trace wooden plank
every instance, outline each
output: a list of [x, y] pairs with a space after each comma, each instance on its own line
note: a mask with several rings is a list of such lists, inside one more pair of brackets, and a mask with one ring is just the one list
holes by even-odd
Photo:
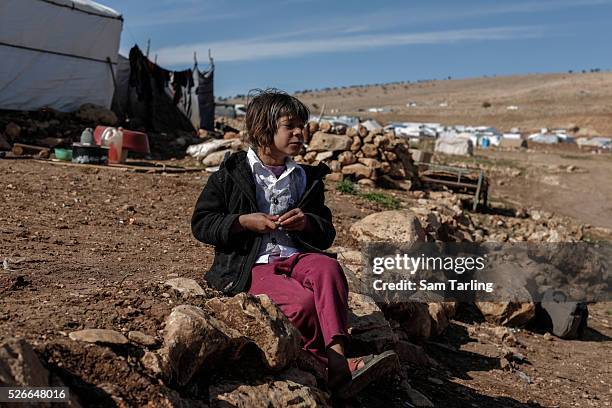
[[136, 166], [124, 164], [114, 164], [102, 165], [82, 163], [77, 163], [55, 160], [36, 160], [37, 162], [48, 163], [62, 166], [73, 167], [83, 167], [103, 169], [109, 169], [123, 171], [129, 171], [141, 173], [175, 173], [196, 172], [201, 172], [205, 171], [205, 168], [167, 168], [139, 166]]

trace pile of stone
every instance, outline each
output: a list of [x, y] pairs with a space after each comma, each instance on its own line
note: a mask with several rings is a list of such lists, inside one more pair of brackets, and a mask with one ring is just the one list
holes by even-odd
[[0, 150], [9, 150], [14, 143], [21, 143], [46, 147], [69, 146], [74, 142], [79, 141], [83, 129], [100, 125], [116, 126], [118, 122], [117, 116], [110, 110], [90, 104], [84, 104], [76, 112], [66, 113], [47, 108], [32, 112], [18, 111], [0, 111]]
[[327, 176], [327, 180], [338, 181], [348, 178], [362, 185], [371, 187], [378, 186], [390, 188], [402, 188], [400, 180], [413, 179], [416, 174], [416, 170], [409, 152], [407, 143], [402, 139], [398, 138], [392, 133], [384, 133], [382, 129], [370, 131], [364, 126], [348, 127], [341, 125], [333, 125], [328, 122], [310, 122], [307, 127], [305, 141], [307, 146], [306, 150], [296, 157], [296, 161], [311, 164], [322, 162], [328, 165], [333, 173]]
[[[130, 357], [131, 367], [139, 372], [133, 375], [141, 384], [150, 381], [159, 391], [151, 393], [149, 406], [261, 406], [274, 407], [303, 406], [331, 406], [330, 394], [326, 387], [325, 367], [311, 355], [301, 349], [299, 333], [275, 304], [265, 295], [255, 296], [244, 293], [231, 297], [224, 297], [203, 288], [194, 280], [186, 278], [172, 278], [158, 287], [177, 304], [166, 317], [162, 327], [152, 335], [137, 331], [121, 332], [110, 329], [89, 328], [66, 333], [68, 338], [64, 347], [109, 349], [102, 354], [108, 359], [129, 350], [140, 350]], [[378, 306], [367, 296], [349, 293], [349, 330], [353, 339], [352, 352], [360, 355], [380, 352], [399, 347], [400, 340]], [[0, 343], [0, 386], [64, 386], [54, 374], [48, 372], [28, 343], [20, 339], [10, 339]], [[105, 391], [118, 405], [123, 406], [121, 384], [105, 382], [95, 385]], [[419, 347], [402, 340], [404, 355], [412, 355], [405, 350], [412, 350], [415, 358], [427, 362], [426, 354], [414, 353]], [[74, 390], [70, 392], [73, 399], [69, 406], [84, 406], [78, 397], [87, 398]], [[61, 356], [50, 351], [50, 364], [61, 367]], [[422, 395], [407, 386], [397, 391], [407, 396]], [[112, 351], [125, 350], [118, 354]]]
[[[106, 126], [116, 126], [121, 125], [115, 113], [103, 107], [87, 103], [74, 112], [61, 112], [48, 108], [44, 108], [37, 111], [0, 111], [0, 151], [10, 151], [14, 143], [19, 143], [50, 148], [71, 146], [75, 142], [79, 142], [81, 134], [85, 128], [94, 128], [99, 125]], [[192, 133], [181, 131], [170, 133], [147, 132], [152, 158], [184, 157], [186, 145], [187, 146], [198, 140]], [[122, 124], [128, 129], [137, 130], [145, 130], [141, 128], [133, 128], [126, 124]]]

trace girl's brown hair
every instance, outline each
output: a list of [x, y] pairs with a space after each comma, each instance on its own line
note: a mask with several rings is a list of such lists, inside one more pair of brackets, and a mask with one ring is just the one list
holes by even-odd
[[278, 121], [281, 117], [286, 116], [292, 119], [297, 118], [301, 120], [303, 124], [307, 124], [310, 114], [308, 107], [296, 98], [283, 91], [276, 89], [254, 89], [249, 92], [246, 113], [246, 125], [250, 144], [255, 148], [269, 146], [273, 144], [274, 135], [277, 131], [278, 127]]

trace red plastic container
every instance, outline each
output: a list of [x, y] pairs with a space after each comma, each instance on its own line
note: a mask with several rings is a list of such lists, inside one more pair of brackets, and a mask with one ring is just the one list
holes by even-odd
[[[148, 138], [147, 134], [142, 132], [133, 131], [125, 129], [121, 129], [123, 133], [122, 144], [122, 150], [136, 152], [146, 154], [150, 153]], [[94, 131], [94, 140], [96, 144], [101, 145], [101, 138], [102, 134], [107, 127], [103, 126], [97, 126]]]

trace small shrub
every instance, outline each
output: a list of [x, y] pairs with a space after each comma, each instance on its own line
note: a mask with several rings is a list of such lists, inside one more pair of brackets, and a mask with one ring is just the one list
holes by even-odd
[[492, 106], [490, 102], [489, 101], [485, 101], [482, 103], [482, 107], [484, 108], [488, 108]]
[[399, 209], [401, 205], [401, 200], [395, 197], [393, 197], [383, 193], [378, 193], [373, 192], [369, 193], [365, 193], [361, 194], [362, 197], [370, 201], [379, 203], [388, 209]]
[[336, 190], [342, 193], [354, 195], [357, 194], [357, 191], [355, 183], [354, 183], [350, 180], [346, 179], [337, 183], [336, 188]]

